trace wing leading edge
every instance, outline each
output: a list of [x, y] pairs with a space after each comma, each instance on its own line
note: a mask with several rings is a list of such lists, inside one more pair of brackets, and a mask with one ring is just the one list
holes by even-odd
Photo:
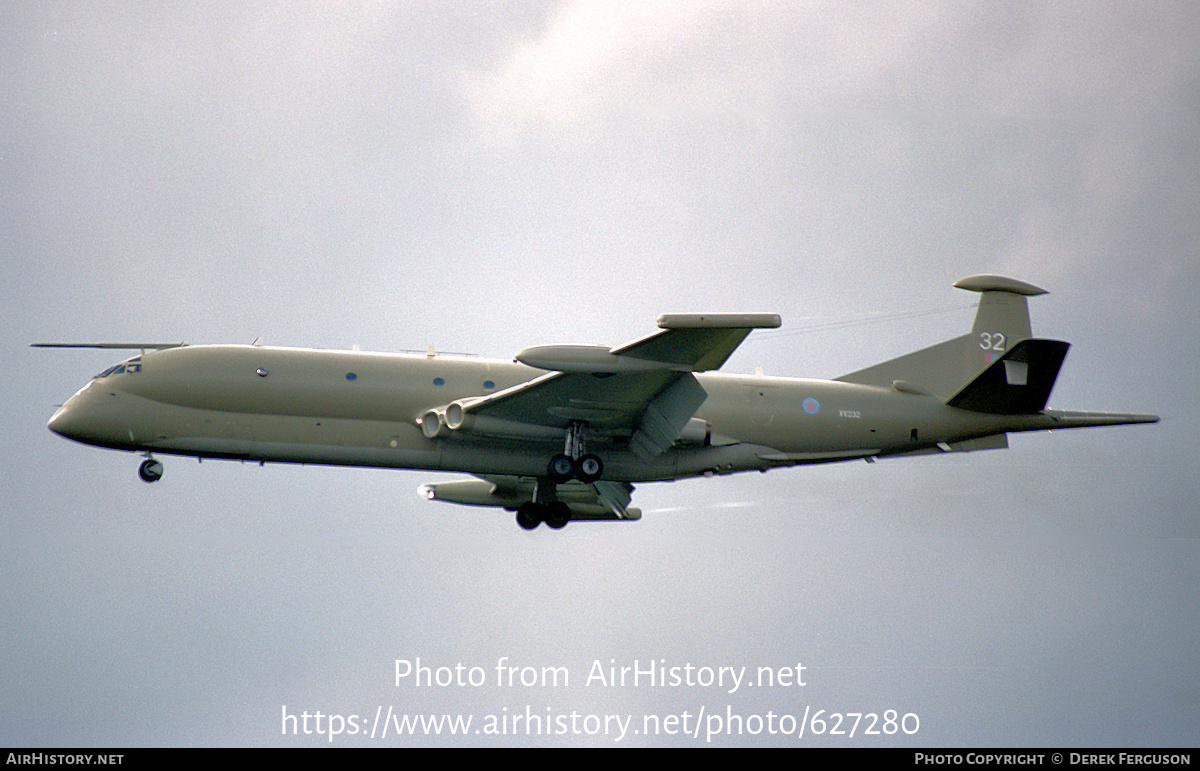
[[438, 429], [518, 436], [552, 436], [576, 423], [585, 424], [592, 435], [627, 436], [635, 453], [656, 456], [670, 447], [707, 396], [692, 373], [719, 368], [754, 328], [778, 328], [781, 319], [775, 314], [667, 314], [658, 319], [659, 332], [619, 347], [563, 345], [540, 346], [519, 352], [515, 360], [551, 373], [484, 397], [456, 401], [423, 417], [423, 427], [431, 437]]
[[641, 511], [630, 506], [633, 487], [626, 482], [601, 479], [603, 464], [600, 457], [586, 450], [589, 441], [610, 446], [626, 443], [630, 451], [646, 459], [663, 454], [676, 442], [708, 395], [693, 373], [718, 369], [754, 328], [778, 328], [781, 319], [776, 314], [666, 314], [657, 319], [661, 331], [618, 347], [575, 345], [541, 346], [520, 351], [515, 360], [532, 367], [548, 370], [547, 374], [487, 396], [458, 400], [426, 412], [420, 419], [423, 432], [430, 438], [459, 434], [513, 437], [546, 442], [564, 441], [564, 452], [548, 457], [547, 474], [536, 477], [489, 477], [421, 486], [421, 494], [431, 499], [516, 510], [519, 525], [532, 530], [541, 520], [558, 529], [570, 519], [639, 519]]

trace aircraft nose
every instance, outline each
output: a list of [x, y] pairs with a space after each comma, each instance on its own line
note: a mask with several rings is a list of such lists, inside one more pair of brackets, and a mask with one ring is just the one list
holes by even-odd
[[53, 414], [48, 423], [48, 427], [52, 432], [69, 439], [77, 440], [84, 434], [80, 419], [77, 399], [73, 398], [65, 403]]
[[89, 385], [70, 398], [53, 414], [48, 423], [48, 427], [52, 432], [69, 439], [83, 443], [104, 446], [110, 445], [118, 435], [119, 421], [115, 421], [109, 401], [113, 396], [94, 393]]

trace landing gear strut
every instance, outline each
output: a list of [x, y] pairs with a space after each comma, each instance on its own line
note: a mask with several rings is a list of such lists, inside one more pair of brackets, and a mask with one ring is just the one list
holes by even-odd
[[158, 481], [163, 476], [163, 464], [151, 457], [147, 456], [147, 459], [140, 464], [138, 471], [139, 476], [141, 480], [147, 483], [152, 483]]
[[599, 480], [603, 476], [604, 466], [599, 456], [586, 452], [586, 440], [587, 424], [583, 421], [573, 420], [567, 425], [563, 452], [552, 456], [548, 463], [546, 477], [537, 479], [533, 500], [522, 504], [517, 511], [516, 518], [519, 526], [527, 530], [533, 530], [543, 521], [552, 529], [562, 529], [571, 519], [571, 510], [567, 503], [557, 500], [557, 485], [576, 479], [585, 484], [590, 484]]

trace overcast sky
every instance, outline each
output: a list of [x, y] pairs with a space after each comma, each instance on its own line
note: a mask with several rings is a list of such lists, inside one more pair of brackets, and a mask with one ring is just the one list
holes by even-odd
[[[283, 715], [470, 714], [477, 721], [466, 738], [337, 737], [333, 744], [704, 745], [708, 721], [697, 736], [576, 732], [551, 737], [474, 733], [489, 716], [632, 715], [638, 731], [645, 717], [875, 712], [918, 716], [917, 734], [783, 737], [750, 723], [712, 745], [1192, 745], [1200, 743], [1200, 461], [1196, 460], [1200, 273], [1200, 9], [1195, 2], [612, 2], [139, 3], [41, 1], [0, 8], [0, 257], [3, 261], [4, 429], [0, 745], [323, 745], [325, 736], [285, 735]], [[1006, 274], [1050, 290], [1030, 303], [1035, 333], [1073, 342], [1050, 406], [1159, 413], [1159, 425], [1013, 436], [1009, 451], [829, 466], [637, 487], [643, 520], [521, 531], [508, 513], [418, 500], [416, 486], [454, 475], [166, 459], [160, 484], [138, 482], [136, 456], [70, 444], [44, 429], [56, 405], [117, 358], [111, 352], [30, 350], [32, 340], [149, 340], [460, 351], [501, 358], [537, 343], [623, 343], [652, 331], [659, 312], [764, 311], [782, 314], [782, 329], [754, 333], [724, 369], [810, 377], [836, 376], [969, 330], [976, 297], [950, 284], [981, 271]], [[632, 665], [804, 668], [804, 687], [607, 687], [586, 681], [594, 663]], [[483, 686], [395, 686], [395, 659], [481, 668]], [[498, 687], [494, 667], [505, 656], [513, 666], [564, 667], [570, 684]]]

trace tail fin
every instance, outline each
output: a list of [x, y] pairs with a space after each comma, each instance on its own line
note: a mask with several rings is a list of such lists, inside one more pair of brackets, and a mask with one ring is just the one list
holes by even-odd
[[887, 387], [894, 386], [927, 392], [947, 402], [955, 397], [992, 365], [1032, 336], [1026, 298], [1047, 293], [1043, 289], [1014, 279], [992, 275], [975, 275], [956, 281], [954, 287], [981, 293], [981, 299], [971, 333], [837, 378], [838, 381]]
[[1018, 343], [947, 402], [950, 406], [982, 413], [1013, 415], [1039, 413], [1044, 409], [1070, 344], [1065, 342], [1042, 339], [1027, 339]]

